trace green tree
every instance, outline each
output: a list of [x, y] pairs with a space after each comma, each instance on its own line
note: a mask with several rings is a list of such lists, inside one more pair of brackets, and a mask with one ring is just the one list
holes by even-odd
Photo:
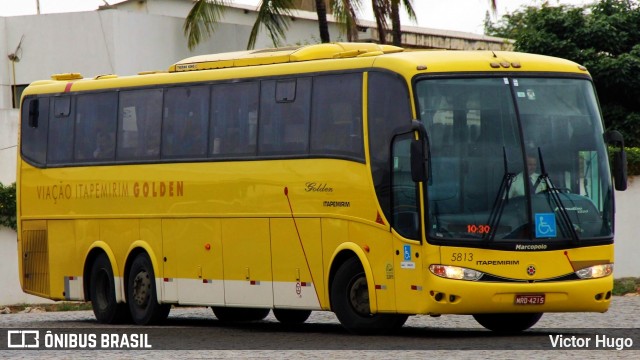
[[[188, 49], [192, 50], [203, 40], [211, 36], [215, 31], [217, 23], [222, 19], [224, 12], [230, 4], [231, 0], [195, 0], [194, 4], [186, 18], [183, 27], [184, 34], [187, 38]], [[289, 21], [293, 7], [293, 0], [263, 0], [258, 7], [258, 15], [248, 40], [247, 48], [253, 48], [255, 44], [260, 27], [265, 26], [275, 46], [279, 45], [279, 40], [285, 37], [285, 33], [288, 28]]]
[[412, 0], [390, 0], [390, 15], [392, 26], [392, 41], [393, 45], [398, 46], [402, 46], [402, 35], [400, 15], [400, 11], [401, 3], [406, 12], [409, 17], [409, 19], [415, 22], [417, 19], [414, 9], [413, 10]]
[[6, 186], [0, 183], [0, 226], [5, 226], [16, 230], [16, 218], [17, 214], [16, 209], [16, 184], [14, 183], [8, 186]]
[[[246, 49], [254, 49], [259, 31], [262, 26], [266, 27], [274, 46], [276, 47], [280, 46], [280, 40], [286, 38], [286, 34], [291, 16], [291, 12], [294, 7], [293, 0], [262, 0], [258, 7], [258, 12], [256, 20], [252, 28]], [[318, 10], [319, 24], [321, 16], [324, 16], [324, 20], [326, 25], [326, 9]], [[320, 31], [321, 36], [328, 36], [328, 29], [326, 35], [323, 35], [322, 25]], [[324, 15], [320, 14], [324, 11]]]
[[572, 60], [587, 67], [593, 78], [597, 89], [606, 127], [618, 130], [625, 135], [626, 145], [640, 147], [640, 7], [635, 1], [624, 0], [602, 0], [595, 4], [583, 6], [550, 6], [547, 2], [540, 7], [524, 7], [512, 14], [505, 16], [496, 24], [485, 23], [485, 32], [490, 35], [511, 38], [515, 40], [514, 48], [519, 51], [543, 54]]
[[335, 19], [341, 27], [343, 32], [345, 33], [349, 42], [358, 40], [357, 17], [358, 14], [362, 5], [362, 0], [331, 0], [330, 2], [332, 11]]
[[[285, 38], [294, 7], [294, 0], [264, 0], [259, 3], [257, 17], [250, 34], [247, 45], [248, 49], [254, 48], [260, 29], [264, 26], [267, 30], [274, 46], [279, 46], [281, 40]], [[183, 28], [189, 49], [193, 50], [200, 42], [214, 33], [216, 25], [221, 19], [225, 10], [231, 2], [230, 0], [196, 0], [185, 21]], [[362, 0], [315, 0], [315, 6], [318, 19], [318, 26], [321, 43], [330, 42], [327, 17], [327, 5], [331, 7], [336, 19], [341, 25], [346, 34], [349, 41], [357, 41], [357, 17], [362, 4]], [[394, 45], [401, 45], [400, 7], [404, 8], [411, 20], [417, 20], [412, 4], [412, 0], [372, 0], [373, 10], [379, 32], [379, 43], [386, 43], [386, 35], [388, 31], [388, 19], [391, 19]]]
[[229, 3], [227, 0], [196, 0], [185, 20], [183, 27], [184, 34], [187, 38], [188, 49], [193, 50], [200, 42], [213, 34], [216, 26], [222, 17], [225, 10]]
[[[391, 22], [392, 44], [396, 46], [402, 46], [401, 13], [401, 8], [403, 8], [411, 21], [416, 21], [417, 17], [413, 5], [413, 0], [372, 0], [372, 7], [377, 24], [379, 35], [379, 42], [384, 44], [386, 41], [386, 35], [389, 30], [388, 27], [387, 17]], [[497, 4], [495, 0], [489, 0], [492, 13], [495, 13]]]
[[387, 42], [387, 35], [389, 31], [389, 20], [391, 23], [392, 43], [397, 46], [401, 46], [401, 37], [402, 33], [400, 15], [400, 8], [403, 7], [410, 20], [415, 21], [418, 19], [413, 8], [412, 0], [372, 0], [372, 9], [376, 21], [379, 38], [378, 39], [379, 43], [384, 44]]
[[[220, 21], [226, 9], [230, 4], [231, 0], [196, 0], [185, 21], [183, 28], [189, 49], [193, 50], [201, 41], [212, 35], [215, 31], [216, 24]], [[254, 48], [260, 28], [264, 26], [267, 30], [274, 46], [278, 46], [285, 37], [294, 7], [294, 0], [264, 0], [259, 3], [257, 17], [250, 34], [247, 45], [248, 49]], [[325, 0], [315, 0], [321, 42], [330, 42], [328, 29], [327, 12]], [[346, 0], [339, 0], [348, 3]]]

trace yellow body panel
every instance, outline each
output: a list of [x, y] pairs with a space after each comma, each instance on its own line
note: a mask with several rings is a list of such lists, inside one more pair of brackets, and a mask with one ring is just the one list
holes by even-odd
[[223, 278], [222, 258], [223, 260], [220, 220], [216, 219], [169, 219], [163, 220], [162, 232], [164, 240], [163, 244], [164, 264], [163, 277], [170, 278], [219, 279]]
[[[320, 219], [293, 219], [270, 219], [273, 282], [279, 282], [288, 283], [290, 293], [302, 296], [302, 292], [313, 286], [316, 290], [318, 300], [325, 295], [324, 270], [322, 258], [316, 255], [322, 253], [322, 239]], [[292, 307], [288, 300], [288, 295], [281, 299], [281, 294], [274, 292], [274, 306]]]

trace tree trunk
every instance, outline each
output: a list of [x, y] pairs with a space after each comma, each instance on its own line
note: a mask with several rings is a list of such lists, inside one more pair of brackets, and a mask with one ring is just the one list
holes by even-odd
[[327, 14], [326, 4], [324, 0], [315, 0], [317, 16], [318, 16], [318, 22], [320, 37], [322, 43], [326, 43], [330, 42], [330, 37], [328, 29]]
[[386, 25], [384, 21], [384, 16], [383, 11], [379, 6], [378, 1], [374, 0], [372, 2], [372, 8], [376, 21], [379, 38], [379, 44], [386, 44]]
[[402, 36], [400, 14], [400, 0], [391, 0], [391, 19], [392, 25], [393, 45], [398, 47], [402, 46]]

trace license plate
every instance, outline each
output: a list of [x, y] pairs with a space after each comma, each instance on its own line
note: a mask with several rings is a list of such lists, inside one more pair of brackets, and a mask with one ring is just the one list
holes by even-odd
[[523, 294], [517, 294], [519, 295], [515, 295], [515, 299], [514, 304], [517, 305], [543, 305], [545, 302], [545, 295], [543, 294], [530, 295], [530, 294], [525, 295]]

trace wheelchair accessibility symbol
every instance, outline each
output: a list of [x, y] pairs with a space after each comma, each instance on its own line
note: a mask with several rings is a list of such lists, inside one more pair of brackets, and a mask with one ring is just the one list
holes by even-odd
[[555, 214], [553, 213], [536, 213], [535, 216], [535, 224], [536, 238], [553, 238], [557, 236], [557, 232]]
[[404, 260], [407, 261], [411, 261], [411, 246], [409, 245], [404, 245], [403, 252], [404, 250]]

